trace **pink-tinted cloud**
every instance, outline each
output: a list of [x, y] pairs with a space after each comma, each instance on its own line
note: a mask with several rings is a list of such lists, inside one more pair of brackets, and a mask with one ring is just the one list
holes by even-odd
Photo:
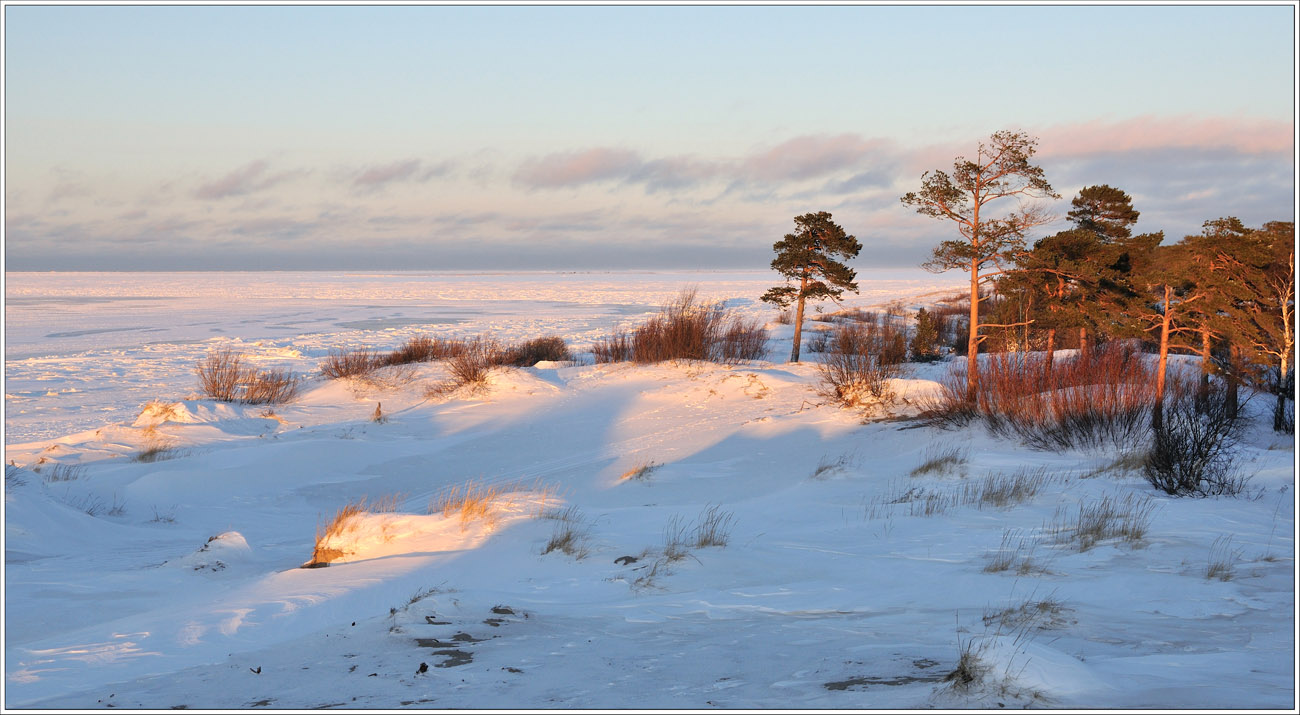
[[642, 167], [643, 162], [636, 153], [625, 149], [607, 148], [594, 148], [582, 151], [551, 154], [524, 162], [515, 173], [514, 180], [518, 184], [532, 188], [561, 188], [608, 180], [625, 179]]
[[245, 165], [214, 181], [202, 185], [193, 193], [196, 198], [212, 200], [244, 195], [269, 188], [295, 175], [300, 172], [287, 171], [268, 174], [269, 164], [263, 160], [256, 160]]
[[1039, 150], [1043, 156], [1067, 156], [1177, 148], [1208, 150], [1224, 150], [1253, 155], [1279, 153], [1292, 154], [1294, 145], [1294, 126], [1292, 122], [1264, 119], [1228, 118], [1152, 117], [1148, 116], [1115, 122], [1095, 121], [1049, 126], [1040, 133]]
[[741, 161], [741, 173], [746, 178], [768, 182], [795, 181], [818, 177], [861, 166], [866, 160], [874, 156], [884, 157], [893, 148], [889, 141], [877, 139], [868, 140], [856, 134], [841, 134], [832, 136], [816, 135], [796, 137], [765, 151], [747, 157]]
[[416, 159], [410, 159], [389, 164], [370, 168], [362, 172], [354, 179], [353, 184], [360, 187], [376, 187], [395, 181], [407, 180], [416, 174], [420, 167], [420, 162]]

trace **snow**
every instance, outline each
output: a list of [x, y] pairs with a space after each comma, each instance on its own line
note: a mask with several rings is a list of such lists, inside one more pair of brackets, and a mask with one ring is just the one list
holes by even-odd
[[[945, 432], [907, 419], [950, 364], [915, 365], [892, 386], [905, 402], [888, 412], [844, 410], [817, 396], [816, 355], [788, 364], [792, 326], [770, 323], [770, 360], [734, 366], [547, 363], [492, 373], [486, 390], [426, 398], [446, 368], [433, 362], [368, 381], [311, 379], [297, 402], [273, 407], [215, 403], [195, 396], [193, 366], [211, 348], [233, 346], [259, 365], [308, 372], [335, 346], [395, 347], [413, 335], [469, 336], [486, 332], [507, 341], [558, 333], [580, 352], [612, 328], [632, 326], [686, 285], [763, 321], [776, 314], [756, 299], [774, 278], [759, 271], [722, 273], [458, 274], [7, 274], [6, 461], [15, 464], [5, 487], [5, 708], [16, 708], [850, 708], [1293, 708], [1295, 704], [1295, 442], [1269, 432], [1266, 399], [1250, 402], [1251, 428], [1241, 451], [1252, 479], [1246, 498], [1172, 499], [1103, 452], [1041, 453], [970, 427]], [[1152, 500], [1150, 528], [1137, 543], [1110, 538], [1086, 550], [1049, 534], [1053, 520], [1103, 498]], [[1029, 501], [1002, 507], [957, 502], [923, 517], [900, 494], [953, 495], [988, 475], [1042, 467], [1050, 477]], [[960, 289], [959, 277], [878, 271], [861, 275], [863, 293], [847, 306], [921, 305]], [[360, 514], [325, 545], [338, 552], [326, 567], [308, 569], [317, 533], [342, 507], [363, 498], [392, 503]], [[496, 491], [489, 519], [464, 519], [429, 506], [466, 484]], [[1009, 532], [1027, 540], [1031, 569], [986, 572]], [[708, 522], [711, 513], [729, 517], [725, 546], [670, 545]], [[966, 462], [917, 477], [910, 474], [936, 448], [958, 448]], [[966, 684], [950, 680], [964, 645], [980, 660], [980, 678]], [[546, 546], [568, 529], [587, 552], [581, 559]], [[1205, 577], [1211, 555], [1228, 555], [1234, 575], [1226, 581]], [[657, 465], [635, 480], [621, 476], [648, 464]]]

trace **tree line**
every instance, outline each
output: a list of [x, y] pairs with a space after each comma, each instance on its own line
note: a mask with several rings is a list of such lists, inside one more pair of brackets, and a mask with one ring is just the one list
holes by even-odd
[[[1000, 337], [1003, 350], [1044, 350], [1049, 374], [1056, 348], [1074, 336], [1084, 357], [1095, 342], [1140, 337], [1158, 354], [1157, 398], [1152, 417], [1153, 425], [1160, 425], [1169, 354], [1178, 351], [1200, 355], [1202, 370], [1198, 395], [1208, 395], [1209, 376], [1217, 372], [1227, 381], [1231, 405], [1236, 406], [1236, 386], [1248, 381], [1276, 395], [1274, 429], [1290, 428], [1285, 402], [1294, 390], [1295, 310], [1295, 223], [1277, 220], [1249, 228], [1234, 216], [1205, 220], [1201, 232], [1168, 244], [1162, 231], [1132, 235], [1140, 214], [1125, 191], [1105, 184], [1086, 186], [1073, 199], [1066, 217], [1072, 227], [1027, 244], [1029, 233], [1056, 220], [1042, 201], [1060, 198], [1033, 160], [1038, 141], [1022, 132], [1000, 131], [979, 144], [973, 157], [957, 156], [950, 171], [934, 170], [923, 173], [920, 188], [901, 197], [902, 203], [955, 229], [956, 237], [941, 242], [922, 266], [936, 272], [958, 269], [969, 273], [969, 312], [965, 350], [967, 400], [974, 401], [980, 377], [978, 358], [982, 343]], [[840, 297], [845, 289], [856, 292], [855, 272], [842, 261], [857, 256], [862, 246], [824, 211], [795, 218], [796, 231], [775, 244], [772, 268], [787, 278], [786, 284], [769, 290], [762, 299], [782, 307], [797, 305], [792, 362], [798, 362], [804, 301]]]

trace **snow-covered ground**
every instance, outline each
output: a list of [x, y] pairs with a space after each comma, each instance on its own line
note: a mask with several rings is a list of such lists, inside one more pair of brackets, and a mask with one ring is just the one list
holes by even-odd
[[[295, 403], [270, 409], [192, 399], [195, 363], [212, 347], [234, 346], [258, 364], [309, 372], [335, 346], [391, 349], [415, 334], [523, 339], [558, 333], [580, 352], [613, 327], [634, 325], [686, 285], [755, 318], [776, 315], [756, 300], [774, 276], [759, 271], [724, 273], [490, 274], [10, 274], [6, 276], [6, 462], [5, 541], [5, 708], [398, 708], [986, 708], [1036, 706], [1083, 708], [1294, 708], [1294, 443], [1267, 430], [1264, 399], [1249, 403], [1253, 421], [1241, 453], [1252, 479], [1248, 498], [1174, 499], [1155, 492], [1114, 453], [1038, 453], [972, 428], [943, 432], [905, 419], [948, 365], [912, 366], [892, 413], [863, 416], [818, 398], [816, 365], [786, 363], [792, 328], [771, 322], [771, 361], [750, 364], [564, 365], [494, 371], [486, 391], [427, 400], [424, 389], [446, 374], [436, 362], [373, 382], [313, 380]], [[960, 288], [960, 276], [864, 271], [850, 306], [919, 305]], [[1135, 513], [1150, 510], [1146, 534], [1134, 541], [1111, 538], [1083, 550], [1067, 528], [1079, 510], [1107, 499]], [[389, 504], [350, 523], [328, 568], [307, 568], [318, 529], [343, 506], [364, 497]], [[491, 517], [463, 520], [429, 505], [466, 483], [499, 492]], [[1000, 506], [966, 497], [989, 475], [1021, 476], [1038, 487], [1028, 499]], [[961, 688], [949, 679], [965, 649], [980, 666]], [[722, 546], [691, 543], [710, 522], [726, 537]], [[568, 531], [577, 556], [545, 548]], [[915, 468], [947, 452], [956, 458], [922, 475]]]

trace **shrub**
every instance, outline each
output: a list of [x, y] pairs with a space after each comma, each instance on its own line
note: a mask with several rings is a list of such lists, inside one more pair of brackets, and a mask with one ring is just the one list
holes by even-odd
[[227, 348], [211, 352], [196, 368], [200, 391], [210, 399], [226, 402], [242, 402], [252, 404], [278, 404], [292, 401], [297, 395], [300, 385], [299, 378], [290, 372], [273, 370], [258, 371], [244, 362], [243, 356]]
[[639, 363], [653, 363], [672, 360], [704, 361], [733, 364], [748, 360], [762, 360], [766, 355], [767, 334], [761, 323], [732, 314], [720, 304], [705, 305], [700, 302], [694, 289], [682, 290], [673, 302], [661, 308], [659, 313], [630, 333], [620, 332], [596, 342], [592, 349], [597, 363], [630, 360]]
[[527, 341], [519, 345], [511, 347], [506, 351], [505, 358], [506, 363], [518, 367], [531, 367], [542, 361], [564, 362], [572, 360], [572, 355], [563, 339], [557, 336], [548, 336]]
[[630, 362], [633, 358], [632, 337], [625, 331], [618, 331], [611, 335], [600, 339], [593, 344], [592, 352], [596, 363]]
[[441, 338], [433, 338], [421, 335], [410, 338], [406, 343], [382, 358], [382, 364], [387, 366], [426, 362], [453, 357], [465, 351], [465, 342], [460, 340]]
[[300, 379], [290, 371], [268, 370], [250, 373], [246, 384], [242, 401], [249, 404], [281, 404], [290, 402], [297, 397], [300, 386]]
[[898, 332], [883, 328], [877, 323], [868, 322], [841, 325], [835, 329], [828, 350], [817, 368], [820, 379], [819, 394], [846, 407], [860, 406], [872, 402], [888, 402], [893, 398], [890, 380], [903, 374], [895, 352]]
[[339, 349], [330, 349], [326, 358], [320, 363], [319, 368], [322, 374], [329, 379], [336, 379], [366, 375], [382, 366], [382, 359], [375, 351], [368, 348], [347, 351]]
[[232, 349], [226, 348], [211, 352], [196, 368], [199, 381], [199, 390], [210, 399], [226, 402], [236, 401], [251, 369], [246, 367], [241, 356]]
[[[941, 389], [929, 412], [931, 423], [940, 426], [958, 426], [978, 417], [993, 434], [1018, 437], [1031, 448], [1051, 450], [1113, 446], [1129, 449], [1144, 442], [1148, 436], [1151, 410], [1155, 402], [1156, 367], [1137, 352], [1135, 346], [1116, 342], [1097, 347], [1086, 355], [1054, 362], [1050, 370], [1043, 356], [1021, 353], [989, 354], [982, 362], [975, 403], [966, 401], [966, 364], [956, 364], [941, 384]], [[1179, 388], [1171, 381], [1171, 391]]]
[[1241, 428], [1239, 417], [1241, 410], [1234, 408], [1222, 383], [1212, 383], [1207, 400], [1198, 401], [1190, 390], [1179, 391], [1166, 401], [1160, 422], [1154, 429], [1154, 438], [1143, 469], [1144, 475], [1152, 486], [1173, 496], [1190, 496], [1236, 495], [1244, 490], [1248, 478], [1240, 474], [1236, 450]]

